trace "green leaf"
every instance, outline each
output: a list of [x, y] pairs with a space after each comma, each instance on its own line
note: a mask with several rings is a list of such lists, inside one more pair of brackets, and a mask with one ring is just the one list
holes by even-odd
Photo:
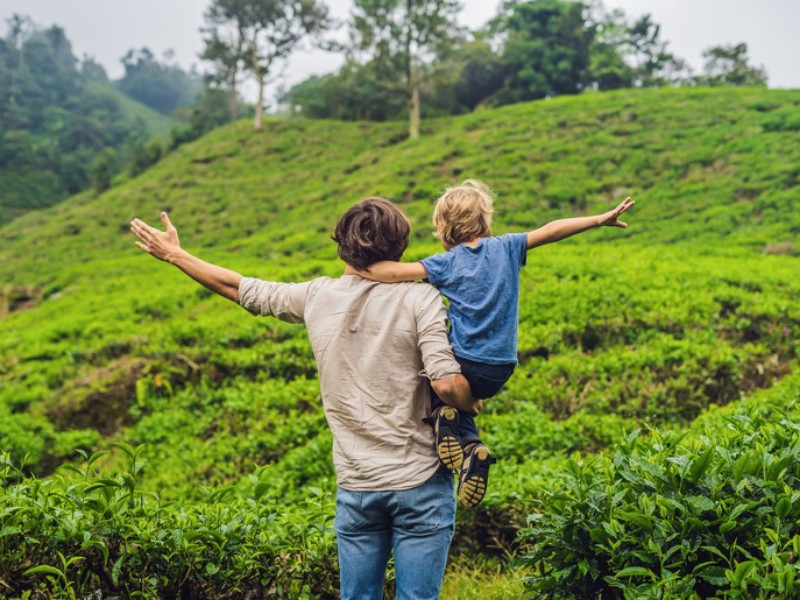
[[723, 523], [720, 526], [720, 531], [723, 535], [724, 534], [730, 531], [735, 528], [737, 524], [735, 521], [730, 521], [730, 520]]
[[789, 514], [792, 508], [792, 503], [790, 498], [786, 496], [782, 496], [777, 502], [774, 509], [777, 516], [782, 520]]
[[122, 441], [111, 444], [119, 448], [128, 455], [131, 459], [135, 458], [136, 452], [133, 447], [126, 443]]
[[641, 429], [637, 429], [627, 434], [626, 439], [626, 443], [630, 444], [635, 440], [638, 438], [641, 433]]
[[692, 503], [700, 512], [707, 512], [712, 511], [716, 508], [717, 504], [711, 499], [706, 496], [698, 496], [693, 499]]
[[113, 584], [118, 585], [119, 583], [119, 578], [121, 570], [125, 560], [125, 555], [121, 555], [113, 564], [111, 573]]
[[[738, 587], [745, 587], [744, 582], [746, 578], [755, 567], [754, 561], [746, 561], [738, 564], [733, 572], [733, 576], [732, 583]], [[726, 570], [726, 574], [727, 576], [730, 572]]]
[[110, 453], [106, 450], [101, 450], [94, 453], [88, 458], [87, 462], [87, 466], [90, 466], [100, 458], [105, 455]]
[[735, 480], [740, 480], [747, 470], [749, 458], [745, 453], [737, 458], [734, 462], [732, 469], [732, 473]]
[[74, 465], [69, 464], [68, 464], [61, 465], [60, 469], [68, 470], [74, 472], [82, 477], [86, 477], [86, 471]]
[[614, 576], [618, 578], [629, 577], [650, 577], [654, 582], [657, 578], [655, 574], [649, 569], [643, 567], [633, 566], [622, 569], [617, 572]]
[[743, 503], [736, 506], [731, 512], [729, 516], [729, 520], [735, 520], [739, 516], [746, 510], [750, 508], [751, 503]]
[[24, 576], [36, 574], [41, 574], [52, 575], [60, 578], [66, 581], [66, 578], [62, 571], [54, 567], [47, 565], [41, 565], [31, 568], [30, 568], [23, 572]]
[[255, 485], [254, 491], [254, 499], [257, 501], [261, 499], [261, 498], [266, 492], [269, 489], [270, 485], [268, 482], [262, 481]]
[[652, 524], [652, 519], [648, 515], [638, 512], [630, 512], [620, 511], [616, 513], [624, 519], [639, 527], [646, 529], [647, 531], [651, 531], [653, 527]]
[[706, 566], [697, 572], [697, 576], [711, 584], [720, 587], [727, 586], [728, 581], [725, 575], [725, 570], [723, 567], [715, 566]]
[[692, 483], [696, 484], [709, 467], [712, 461], [714, 451], [713, 446], [710, 446], [694, 460], [690, 468], [689, 475], [689, 479]]
[[596, 527], [589, 530], [589, 534], [592, 540], [600, 544], [606, 543], [608, 539], [608, 536], [604, 530]]

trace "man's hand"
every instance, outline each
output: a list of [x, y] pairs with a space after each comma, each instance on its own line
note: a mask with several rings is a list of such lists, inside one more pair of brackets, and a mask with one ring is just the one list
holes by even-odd
[[170, 258], [175, 256], [180, 249], [180, 244], [177, 230], [171, 223], [166, 212], [161, 212], [161, 220], [166, 229], [164, 232], [158, 230], [150, 226], [138, 219], [134, 219], [131, 223], [131, 230], [141, 241], [135, 242], [138, 247], [156, 258], [163, 261], [170, 262]]
[[618, 220], [619, 216], [635, 204], [635, 200], [633, 202], [629, 196], [614, 209], [599, 216], [598, 226], [613, 226], [622, 228], [626, 228], [628, 227], [627, 223]]
[[238, 290], [242, 276], [234, 271], [205, 262], [183, 250], [180, 245], [177, 231], [170, 221], [166, 212], [161, 212], [161, 220], [167, 231], [160, 231], [150, 226], [138, 219], [134, 219], [131, 223], [131, 231], [140, 239], [135, 243], [139, 248], [158, 259], [170, 263], [210, 290], [238, 303]]
[[483, 408], [483, 403], [481, 399], [477, 399], [473, 405], [474, 415], [476, 416], [480, 414], [482, 412]]

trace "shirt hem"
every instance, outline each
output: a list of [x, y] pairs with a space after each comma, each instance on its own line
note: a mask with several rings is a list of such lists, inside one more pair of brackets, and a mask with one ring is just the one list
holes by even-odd
[[472, 361], [489, 365], [497, 366], [506, 365], [518, 365], [519, 363], [517, 356], [513, 360], [494, 359], [487, 359], [487, 358], [475, 355], [471, 355], [470, 353], [458, 351], [454, 349], [454, 355], [457, 359], [460, 357]]
[[419, 479], [415, 476], [410, 484], [408, 479], [403, 479], [403, 485], [382, 484], [378, 483], [370, 485], [349, 485], [346, 483], [342, 483], [337, 480], [337, 487], [347, 491], [356, 492], [370, 492], [393, 491], [404, 491], [418, 487], [426, 482], [438, 471], [439, 465], [438, 458], [431, 468], [422, 472], [419, 476]]

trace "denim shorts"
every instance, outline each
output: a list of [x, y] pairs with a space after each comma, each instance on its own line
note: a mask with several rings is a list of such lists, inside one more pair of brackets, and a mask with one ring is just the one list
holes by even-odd
[[512, 363], [499, 365], [495, 365], [477, 362], [461, 357], [457, 356], [455, 357], [461, 368], [462, 374], [469, 382], [473, 396], [478, 399], [485, 399], [495, 396], [509, 379], [514, 372], [516, 364]]

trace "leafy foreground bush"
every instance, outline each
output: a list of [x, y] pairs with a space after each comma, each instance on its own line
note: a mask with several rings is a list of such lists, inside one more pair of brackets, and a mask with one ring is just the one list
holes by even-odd
[[519, 562], [539, 573], [526, 581], [535, 598], [735, 598], [798, 597], [800, 590], [800, 429], [796, 423], [798, 411], [767, 413], [752, 407], [725, 418], [724, 427], [708, 427], [702, 435], [654, 433], [643, 440], [632, 432], [613, 455], [601, 455], [587, 462], [571, 461], [560, 489], [542, 500], [542, 514], [533, 514], [519, 538], [532, 546]]
[[101, 453], [88, 458], [85, 470], [79, 468], [77, 482], [55, 477], [44, 480], [19, 480], [20, 472], [9, 463], [8, 456], [0, 456], [0, 574], [0, 598], [10, 598], [256, 598], [334, 597], [338, 588], [335, 540], [331, 525], [333, 509], [329, 496], [320, 494], [290, 509], [263, 501], [268, 484], [261, 473], [254, 474], [250, 497], [227, 497], [234, 491], [226, 487], [210, 493], [206, 502], [187, 505], [165, 504], [155, 495], [137, 491], [136, 475], [142, 464], [137, 451], [120, 444], [131, 460], [130, 469], [112, 478], [97, 476], [92, 466]]

